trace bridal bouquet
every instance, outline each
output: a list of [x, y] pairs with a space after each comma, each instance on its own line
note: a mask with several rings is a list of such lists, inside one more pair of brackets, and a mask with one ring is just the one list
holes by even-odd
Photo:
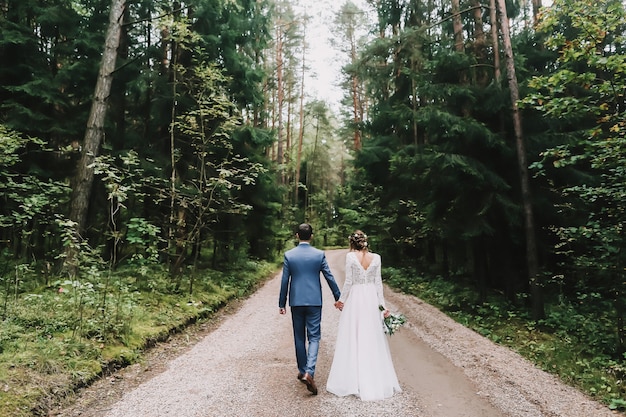
[[[383, 329], [385, 333], [391, 335], [395, 333], [400, 327], [406, 323], [406, 317], [402, 314], [395, 314], [391, 313], [388, 317], [383, 317]], [[379, 305], [379, 310], [382, 312], [386, 309], [381, 305]]]

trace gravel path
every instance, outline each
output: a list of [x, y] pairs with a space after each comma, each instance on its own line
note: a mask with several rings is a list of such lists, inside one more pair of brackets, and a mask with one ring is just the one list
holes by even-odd
[[[320, 393], [313, 397], [297, 379], [289, 312], [285, 317], [278, 314], [277, 302], [281, 275], [277, 274], [252, 296], [215, 321], [154, 349], [146, 361], [100, 381], [86, 390], [70, 406], [49, 415], [69, 417], [160, 417], [215, 417], [219, 416], [254, 417], [394, 416], [439, 417], [606, 417], [624, 416], [593, 401], [578, 391], [561, 383], [557, 378], [538, 369], [515, 353], [497, 345], [455, 322], [431, 306], [414, 297], [395, 293], [385, 286], [385, 296], [390, 310], [403, 312], [410, 322], [390, 339], [392, 354], [403, 392], [383, 401], [363, 402], [354, 397], [339, 398], [325, 391], [324, 387], [332, 359], [339, 312], [333, 308], [330, 290], [325, 286], [321, 342], [316, 377]], [[327, 251], [329, 263], [341, 286], [343, 280], [345, 250]]]

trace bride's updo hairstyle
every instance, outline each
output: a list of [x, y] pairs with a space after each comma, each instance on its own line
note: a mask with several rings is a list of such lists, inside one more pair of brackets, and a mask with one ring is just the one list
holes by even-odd
[[359, 251], [367, 248], [368, 244], [367, 239], [367, 235], [359, 230], [355, 230], [349, 237], [350, 249]]

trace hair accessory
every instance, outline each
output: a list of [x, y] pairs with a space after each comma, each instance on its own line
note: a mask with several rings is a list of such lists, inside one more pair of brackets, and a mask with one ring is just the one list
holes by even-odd
[[357, 231], [355, 232], [349, 236], [349, 240], [351, 245], [354, 249], [361, 250], [367, 247], [368, 245], [367, 239], [367, 235], [361, 231]]

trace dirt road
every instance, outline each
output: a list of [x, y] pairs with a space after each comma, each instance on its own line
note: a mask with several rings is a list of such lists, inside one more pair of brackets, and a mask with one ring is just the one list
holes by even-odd
[[[174, 341], [156, 348], [146, 361], [100, 381], [85, 391], [75, 403], [50, 415], [70, 417], [137, 417], [238, 416], [323, 417], [329, 416], [458, 417], [609, 417], [620, 416], [537, 368], [513, 352], [497, 345], [460, 325], [419, 299], [394, 292], [385, 287], [385, 298], [390, 309], [406, 314], [409, 323], [389, 339], [392, 355], [403, 392], [387, 400], [375, 402], [363, 402], [353, 397], [339, 398], [325, 391], [325, 383], [331, 363], [340, 312], [334, 309], [330, 292], [324, 283], [324, 301], [321, 342], [316, 377], [320, 391], [318, 396], [311, 396], [302, 384], [297, 381], [290, 315], [279, 316], [277, 304], [280, 281], [280, 272], [249, 298], [215, 322], [189, 334], [179, 336]], [[326, 251], [329, 263], [340, 285], [343, 283], [345, 250]]]

